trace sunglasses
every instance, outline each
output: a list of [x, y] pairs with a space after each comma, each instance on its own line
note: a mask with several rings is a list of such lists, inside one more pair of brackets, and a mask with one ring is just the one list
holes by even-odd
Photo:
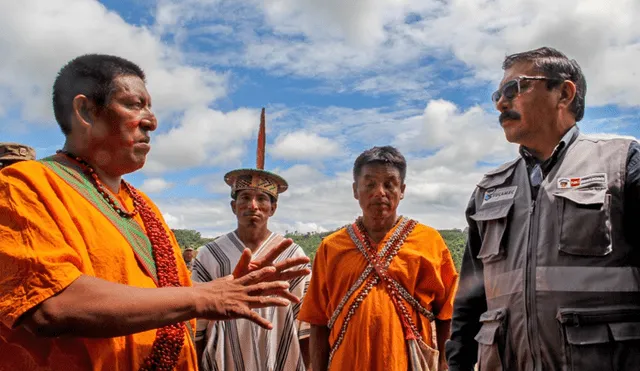
[[543, 76], [520, 76], [516, 78], [507, 82], [500, 88], [493, 93], [491, 97], [492, 101], [496, 103], [504, 96], [508, 100], [512, 100], [521, 93], [522, 89], [521, 85], [521, 81], [532, 80], [551, 80], [560, 81], [560, 79], [554, 78], [550, 78]]

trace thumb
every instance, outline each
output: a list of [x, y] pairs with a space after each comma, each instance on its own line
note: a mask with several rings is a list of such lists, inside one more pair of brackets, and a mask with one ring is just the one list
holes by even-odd
[[241, 256], [235, 268], [234, 269], [233, 274], [234, 278], [238, 278], [246, 275], [249, 271], [249, 265], [251, 261], [252, 255], [251, 251], [249, 249], [245, 248], [243, 251]]

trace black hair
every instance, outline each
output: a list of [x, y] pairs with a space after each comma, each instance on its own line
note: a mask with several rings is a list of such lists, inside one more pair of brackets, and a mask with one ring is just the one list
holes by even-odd
[[535, 68], [547, 78], [555, 79], [547, 81], [547, 88], [550, 89], [558, 85], [565, 80], [571, 80], [576, 86], [576, 95], [570, 107], [571, 111], [574, 115], [576, 122], [580, 121], [583, 118], [585, 109], [585, 99], [587, 87], [585, 78], [580, 67], [576, 61], [568, 58], [565, 54], [555, 49], [548, 47], [542, 47], [537, 49], [514, 54], [507, 56], [504, 61], [502, 67], [505, 70], [520, 62], [532, 62]]
[[71, 120], [73, 109], [73, 99], [78, 95], [82, 94], [95, 103], [98, 108], [103, 108], [108, 102], [109, 96], [113, 89], [113, 82], [116, 77], [129, 75], [136, 76], [145, 81], [145, 75], [141, 68], [132, 62], [116, 56], [96, 54], [88, 54], [76, 58], [67, 63], [59, 72], [53, 86], [53, 107], [55, 117], [63, 133], [68, 136], [71, 131]]
[[388, 164], [394, 167], [399, 171], [402, 183], [404, 183], [406, 175], [406, 170], [407, 166], [405, 157], [394, 147], [390, 146], [386, 146], [378, 147], [376, 146], [361, 153], [354, 162], [353, 173], [354, 181], [358, 178], [364, 166], [370, 164]]

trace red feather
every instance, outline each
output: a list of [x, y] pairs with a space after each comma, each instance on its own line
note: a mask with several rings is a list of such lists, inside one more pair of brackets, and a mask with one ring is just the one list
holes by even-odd
[[264, 169], [265, 159], [265, 146], [266, 142], [265, 125], [266, 127], [265, 118], [265, 108], [262, 108], [260, 125], [259, 130], [257, 142], [257, 160], [256, 169]]

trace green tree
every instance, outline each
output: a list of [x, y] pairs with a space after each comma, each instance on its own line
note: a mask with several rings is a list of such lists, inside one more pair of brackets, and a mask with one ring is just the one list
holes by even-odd
[[[466, 233], [459, 229], [451, 229], [447, 230], [438, 230], [449, 250], [457, 270], [459, 271], [466, 244]], [[287, 233], [285, 237], [293, 239], [295, 243], [301, 246], [305, 253], [312, 261], [323, 238], [335, 232], [337, 229], [333, 231], [318, 233], [300, 233], [296, 231]]]
[[284, 235], [287, 238], [291, 238], [296, 244], [300, 245], [304, 252], [312, 261], [321, 242], [323, 238], [336, 231], [324, 232], [320, 233], [316, 232], [307, 233], [303, 234], [296, 231], [293, 232], [290, 232]]
[[172, 229], [172, 233], [173, 232], [181, 248], [184, 249], [190, 247], [195, 249], [201, 246], [201, 242], [202, 238], [200, 232], [195, 230], [181, 229]]
[[452, 229], [450, 230], [439, 230], [439, 232], [443, 238], [450, 252], [455, 265], [458, 272], [460, 271], [461, 264], [467, 240], [467, 233], [464, 232], [458, 229]]

